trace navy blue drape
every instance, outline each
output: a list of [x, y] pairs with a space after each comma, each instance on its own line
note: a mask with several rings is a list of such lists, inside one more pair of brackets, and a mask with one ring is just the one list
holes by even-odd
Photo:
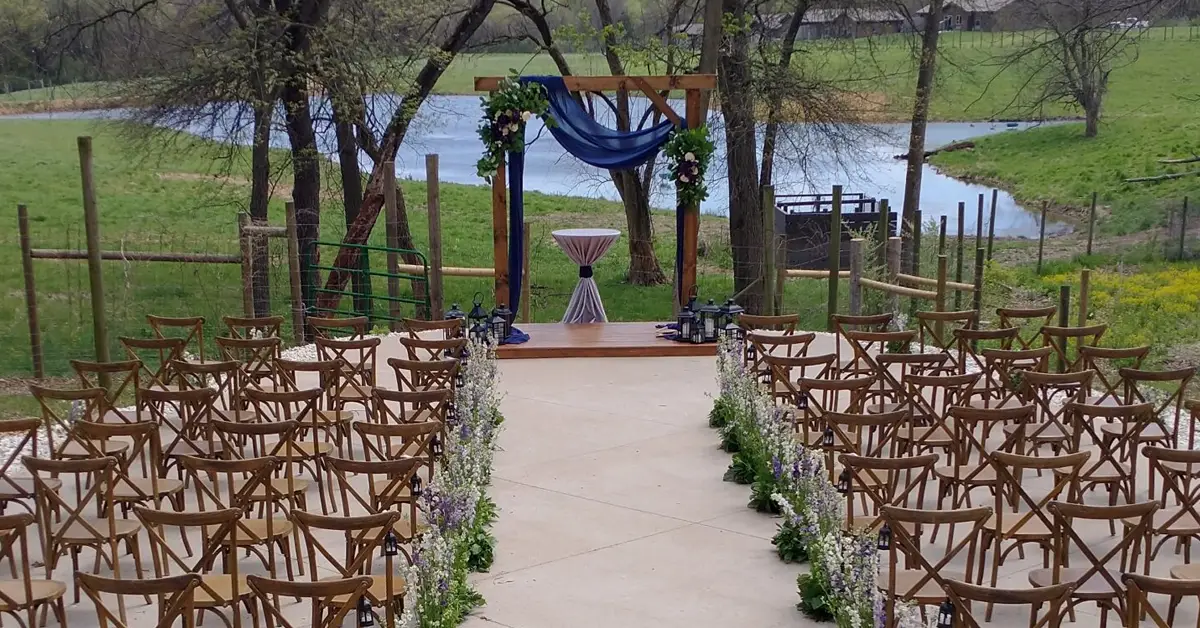
[[[524, 222], [523, 215], [523, 186], [524, 152], [508, 152], [508, 176], [510, 200], [509, 205], [509, 247], [508, 266], [509, 288], [509, 307], [514, 314], [519, 311], [523, 277]], [[509, 338], [505, 339], [505, 344], [519, 344], [527, 341], [529, 336], [514, 327], [511, 331]]]

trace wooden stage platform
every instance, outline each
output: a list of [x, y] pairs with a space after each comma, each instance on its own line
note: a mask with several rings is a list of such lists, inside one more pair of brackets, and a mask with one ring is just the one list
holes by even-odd
[[500, 346], [498, 350], [498, 359], [549, 358], [646, 357], [680, 357], [715, 356], [717, 351], [716, 343], [696, 345], [657, 338], [656, 323], [633, 322], [629, 323], [562, 324], [552, 323], [517, 324], [518, 328], [530, 335], [530, 340], [525, 344]]

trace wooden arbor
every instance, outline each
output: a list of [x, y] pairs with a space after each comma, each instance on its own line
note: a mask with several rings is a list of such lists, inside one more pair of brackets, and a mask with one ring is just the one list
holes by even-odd
[[[705, 92], [717, 88], [716, 74], [689, 74], [668, 76], [563, 76], [567, 89], [573, 92], [601, 93], [607, 91], [626, 92], [637, 89], [669, 120], [678, 126], [685, 121], [688, 128], [697, 128], [705, 123], [706, 113], [702, 110]], [[505, 166], [503, 162], [493, 179], [492, 208], [496, 303], [506, 302], [509, 288], [508, 263], [507, 187]], [[696, 283], [699, 219], [699, 205], [678, 208], [684, 212], [683, 255], [683, 273], [675, 280], [684, 299], [693, 292]], [[503, 77], [476, 77], [474, 83], [476, 91], [489, 92], [497, 90]], [[671, 91], [683, 91], [685, 95], [685, 116], [681, 117], [666, 100]]]

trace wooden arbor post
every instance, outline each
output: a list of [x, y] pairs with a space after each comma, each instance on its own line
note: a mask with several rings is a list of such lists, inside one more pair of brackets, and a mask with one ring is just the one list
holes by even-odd
[[[688, 74], [663, 76], [571, 76], [563, 77], [567, 89], [573, 92], [640, 91], [664, 117], [678, 125], [686, 121], [687, 128], [697, 128], [705, 123], [704, 95], [717, 87], [716, 74]], [[492, 219], [494, 231], [494, 259], [496, 302], [506, 301], [509, 287], [508, 266], [508, 207], [504, 165], [502, 163], [492, 183]], [[684, 231], [682, 240], [683, 260], [682, 277], [675, 278], [684, 299], [695, 289], [697, 269], [699, 220], [699, 205], [679, 207], [683, 213]], [[482, 92], [494, 92], [504, 77], [475, 77], [474, 90]], [[685, 96], [685, 116], [680, 116], [666, 100], [672, 91], [683, 91]]]

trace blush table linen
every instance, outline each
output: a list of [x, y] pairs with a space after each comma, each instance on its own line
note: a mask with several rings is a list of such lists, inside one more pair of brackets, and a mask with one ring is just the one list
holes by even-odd
[[554, 231], [551, 235], [570, 260], [580, 266], [580, 279], [573, 293], [562, 321], [566, 324], [607, 322], [607, 318], [597, 285], [592, 276], [592, 268], [619, 238], [621, 232], [611, 229], [566, 229]]

